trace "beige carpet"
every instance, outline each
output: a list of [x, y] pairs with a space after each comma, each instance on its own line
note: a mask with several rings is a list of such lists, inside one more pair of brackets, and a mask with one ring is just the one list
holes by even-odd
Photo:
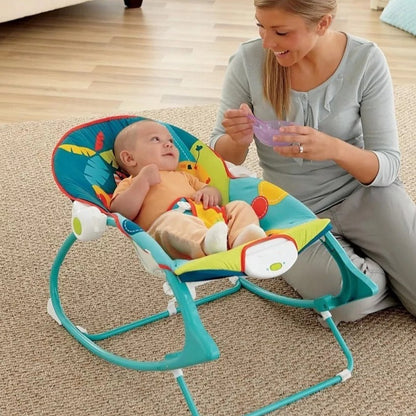
[[[95, 116], [55, 121], [22, 123], [0, 127], [2, 179], [0, 254], [1, 277], [0, 282], [0, 412], [1, 416], [48, 415], [98, 415], [103, 416], [124, 415], [189, 415], [188, 410], [171, 373], [140, 373], [114, 366], [90, 354], [46, 314], [49, 273], [55, 254], [70, 230], [70, 201], [60, 194], [50, 174], [50, 155], [55, 144], [64, 132], [82, 122], [92, 120]], [[199, 309], [203, 321], [222, 352], [220, 360], [185, 370], [184, 374], [202, 416], [239, 415], [341, 371], [346, 364], [329, 332], [319, 325], [313, 312], [272, 304], [243, 291], [232, 296]], [[368, 317], [359, 322], [339, 326], [355, 357], [355, 370], [350, 380], [275, 412], [282, 415], [416, 415], [416, 321], [401, 306]], [[130, 244], [116, 230], [111, 230], [98, 242], [77, 244], [66, 260], [61, 275], [61, 287], [64, 308], [72, 319], [92, 332], [106, 329], [166, 308], [166, 298], [161, 289], [162, 280], [144, 273], [136, 261]], [[104, 343], [111, 350], [141, 359], [160, 358], [166, 353], [181, 348], [183, 330], [179, 316]], [[396, 87], [397, 112], [403, 158], [402, 177], [412, 197], [416, 200], [415, 164], [416, 112], [416, 85]], [[215, 116], [215, 106], [196, 107], [147, 111], [139, 113], [178, 125], [204, 140], [208, 138]], [[292, 292], [277, 279], [263, 283], [269, 288], [286, 293]], [[255, 156], [251, 153], [249, 166], [255, 167]], [[224, 282], [213, 284], [222, 287]]]

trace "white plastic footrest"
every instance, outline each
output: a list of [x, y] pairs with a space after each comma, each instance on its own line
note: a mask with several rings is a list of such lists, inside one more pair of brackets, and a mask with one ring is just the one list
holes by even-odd
[[281, 237], [277, 237], [261, 241], [256, 244], [248, 246], [243, 253], [243, 269], [246, 275], [250, 277], [261, 278], [266, 279], [276, 277], [284, 273], [290, 269], [296, 261], [298, 254], [297, 248], [294, 242], [289, 239]]

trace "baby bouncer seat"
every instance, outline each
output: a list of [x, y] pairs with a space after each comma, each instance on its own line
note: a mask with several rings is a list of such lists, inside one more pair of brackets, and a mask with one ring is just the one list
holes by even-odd
[[[63, 243], [56, 256], [50, 273], [50, 298], [48, 302], [48, 313], [90, 352], [109, 362], [132, 370], [145, 371], [172, 371], [192, 415], [200, 415], [184, 378], [182, 369], [218, 359], [221, 351], [200, 320], [198, 309], [200, 305], [225, 297], [243, 289], [270, 301], [299, 308], [310, 308], [320, 313], [327, 324], [346, 359], [346, 368], [324, 380], [251, 412], [250, 415], [264, 415], [309, 395], [348, 379], [353, 369], [353, 359], [350, 351], [331, 316], [331, 310], [346, 303], [373, 295], [377, 292], [377, 286], [355, 267], [331, 233], [329, 220], [317, 218], [307, 207], [278, 187], [261, 179], [249, 176], [233, 177], [223, 160], [205, 144], [187, 132], [173, 125], [162, 122], [169, 130], [180, 153], [180, 168], [198, 176], [203, 181], [219, 188], [224, 202], [240, 199], [250, 203], [260, 219], [260, 224], [267, 233], [267, 237], [223, 252], [192, 260], [170, 258], [158, 243], [136, 224], [117, 213], [109, 212], [111, 196], [121, 175], [113, 154], [114, 140], [118, 132], [129, 124], [144, 119], [136, 116], [119, 116], [94, 121], [73, 128], [60, 139], [53, 152], [52, 167], [54, 178], [61, 191], [72, 200], [72, 231]], [[86, 329], [72, 322], [63, 310], [59, 287], [60, 268], [75, 242], [99, 240], [107, 227], [113, 227], [132, 242], [139, 259], [148, 272], [162, 277], [164, 291], [171, 295], [167, 309], [154, 315], [139, 319], [100, 333], [88, 333]], [[258, 278], [275, 278], [287, 271], [294, 263], [300, 252], [319, 238], [335, 260], [342, 276], [342, 287], [338, 295], [328, 294], [315, 299], [302, 299], [280, 295], [260, 287]], [[181, 314], [184, 331], [183, 349], [165, 355], [162, 359], [142, 360], [118, 355], [99, 345], [101, 341], [169, 317], [174, 314]], [[196, 286], [214, 279], [230, 279], [231, 287], [198, 299], [196, 295]]]

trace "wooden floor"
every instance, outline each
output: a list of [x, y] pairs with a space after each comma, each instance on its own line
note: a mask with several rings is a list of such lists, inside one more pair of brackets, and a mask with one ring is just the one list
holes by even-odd
[[[125, 9], [123, 0], [96, 0], [86, 3], [0, 24], [0, 123], [62, 118], [95, 114], [119, 114], [153, 108], [207, 104], [218, 102], [222, 81], [228, 58], [242, 41], [257, 36], [252, 0], [145, 0], [141, 9]], [[416, 37], [379, 21], [380, 11], [369, 10], [369, 0], [340, 0], [338, 14], [334, 24], [335, 28], [376, 41], [387, 56], [395, 84], [416, 83]]]

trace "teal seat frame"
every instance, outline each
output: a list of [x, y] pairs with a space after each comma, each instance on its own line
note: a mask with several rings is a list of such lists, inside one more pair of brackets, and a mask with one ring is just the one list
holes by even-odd
[[[318, 383], [249, 413], [247, 415], [264, 415], [305, 397], [346, 380], [351, 376], [354, 364], [352, 355], [329, 311], [337, 307], [359, 299], [374, 295], [377, 291], [377, 286], [355, 267], [330, 231], [326, 230], [319, 238], [336, 261], [342, 277], [342, 289], [337, 295], [328, 294], [315, 299], [304, 299], [288, 297], [265, 290], [242, 272], [232, 274], [223, 269], [214, 273], [210, 270], [210, 278], [220, 278], [234, 276], [230, 278], [233, 284], [228, 288], [199, 299], [194, 299], [189, 285], [174, 273], [178, 263], [169, 257], [153, 239], [144, 232], [125, 234], [125, 226], [135, 229], [136, 225], [119, 214], [110, 213], [96, 194], [92, 195], [86, 187], [78, 183], [61, 158], [61, 145], [67, 143], [75, 143], [79, 140], [77, 148], [85, 152], [91, 145], [81, 146], [85, 136], [99, 137], [103, 130], [114, 140], [116, 134], [123, 126], [142, 119], [142, 117], [123, 116], [98, 120], [76, 127], [64, 135], [55, 148], [52, 158], [53, 173], [58, 186], [71, 200], [80, 202], [84, 205], [96, 207], [104, 219], [105, 227], [117, 227], [130, 239], [138, 252], [140, 260], [146, 255], [153, 265], [147, 270], [152, 271], [154, 265], [164, 265], [158, 272], [163, 274], [173, 293], [177, 306], [174, 310], [168, 309], [155, 314], [100, 333], [87, 333], [82, 327], [75, 325], [65, 313], [60, 299], [59, 284], [60, 269], [73, 245], [80, 239], [74, 229], [59, 249], [52, 266], [50, 276], [50, 299], [48, 303], [48, 311], [77, 341], [94, 354], [111, 363], [130, 369], [140, 371], [172, 371], [192, 415], [200, 415], [183, 375], [184, 368], [215, 360], [220, 356], [219, 348], [204, 326], [199, 316], [198, 307], [202, 305], [230, 295], [244, 289], [264, 299], [281, 304], [298, 308], [309, 308], [319, 312], [327, 324], [346, 359], [346, 367], [336, 374]], [[169, 353], [162, 360], [142, 361], [124, 357], [113, 353], [98, 345], [99, 341], [113, 337], [160, 320], [169, 318], [174, 313], [181, 314], [185, 331], [183, 349]], [[179, 128], [165, 123], [177, 140], [195, 142], [195, 138]], [[207, 276], [202, 273], [201, 278], [192, 276], [190, 280], [205, 280]], [[70, 151], [76, 154], [80, 151], [71, 147]], [[101, 168], [94, 165], [93, 170]]]

